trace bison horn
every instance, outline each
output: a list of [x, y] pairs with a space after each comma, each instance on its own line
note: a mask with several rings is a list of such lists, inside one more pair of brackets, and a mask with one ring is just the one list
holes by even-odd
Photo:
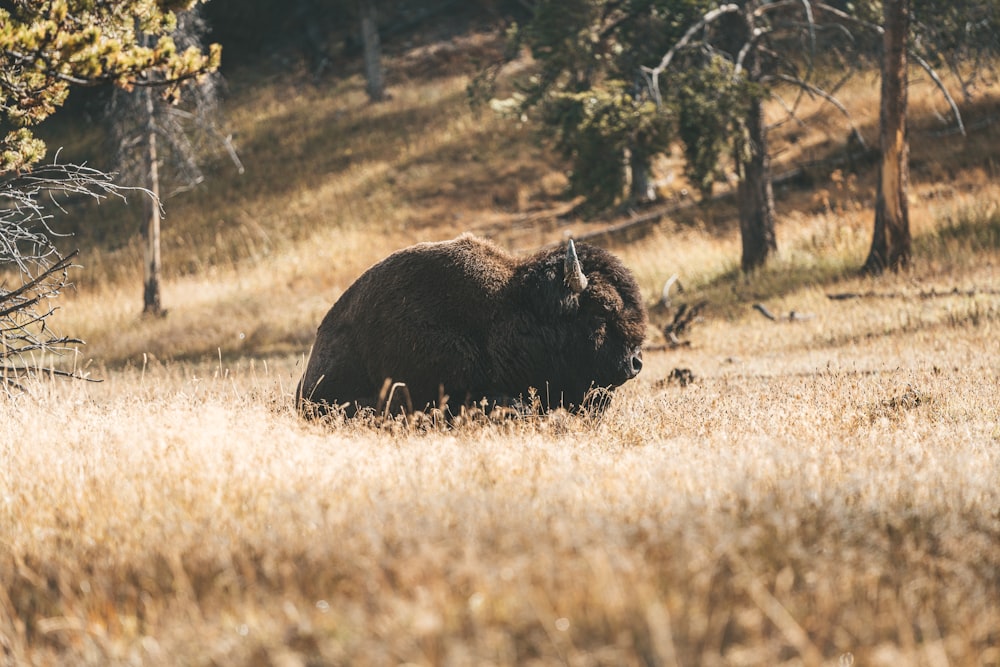
[[582, 270], [575, 248], [574, 242], [571, 238], [568, 242], [566, 256], [564, 262], [565, 285], [573, 292], [578, 294], [584, 291], [588, 285], [588, 281]]

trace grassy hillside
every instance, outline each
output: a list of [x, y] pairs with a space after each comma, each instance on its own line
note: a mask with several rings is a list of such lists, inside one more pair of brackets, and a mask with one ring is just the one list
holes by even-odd
[[[495, 57], [499, 45], [494, 35], [472, 32], [445, 42], [420, 43], [393, 53], [388, 62], [391, 100], [377, 105], [368, 104], [359, 75], [316, 79], [293, 60], [272, 59], [231, 73], [226, 108], [228, 124], [247, 170], [240, 176], [222, 154], [209, 159], [208, 180], [198, 189], [167, 200], [164, 239], [166, 320], [141, 320], [140, 196], [95, 207], [83, 204], [56, 222], [76, 234], [65, 243], [83, 249], [76, 293], [64, 299], [57, 326], [89, 341], [83, 358], [97, 364], [138, 363], [143, 354], [176, 359], [306, 352], [315, 324], [339, 293], [366, 267], [389, 252], [415, 241], [447, 238], [473, 230], [519, 252], [618, 223], [624, 219], [584, 221], [566, 215], [572, 204], [561, 197], [566, 176], [535, 130], [498, 119], [487, 110], [470, 110], [464, 90], [477, 65]], [[747, 301], [780, 297], [814, 285], [849, 279], [862, 261], [870, 238], [874, 176], [871, 167], [820, 162], [842, 156], [849, 125], [837, 111], [817, 101], [803, 110], [807, 125], [787, 124], [775, 133], [776, 173], [806, 165], [805, 177], [778, 191], [779, 258], [750, 281], [738, 275], [738, 236], [732, 199], [673, 211], [630, 243], [616, 237], [600, 241], [627, 256], [652, 304], [667, 276], [679, 273], [691, 299], [708, 298], [715, 315], [746, 313]], [[913, 225], [919, 251], [913, 277], [937, 275], [967, 258], [930, 256], [942, 226], [992, 252], [990, 235], [995, 233], [994, 145], [996, 104], [988, 94], [966, 109], [969, 137], [941, 136], [945, 106], [929, 82], [917, 76], [913, 89]], [[100, 131], [68, 114], [50, 129], [50, 147], [64, 146], [62, 159], [86, 160], [101, 167], [102, 143]], [[877, 141], [877, 79], [862, 75], [841, 94], [867, 141]], [[685, 186], [675, 160], [664, 160], [659, 166], [664, 202], [679, 201]]]
[[[914, 83], [912, 215], [917, 257], [910, 271], [873, 280], [855, 276], [869, 244], [874, 180], [869, 167], [810, 165], [797, 185], [779, 189], [779, 257], [750, 279], [738, 273], [739, 243], [730, 199], [681, 209], [632, 235], [601, 237], [636, 273], [654, 315], [644, 371], [621, 389], [602, 420], [564, 415], [492, 423], [470, 419], [449, 428], [401, 421], [305, 423], [292, 412], [291, 396], [318, 321], [335, 299], [365, 267], [401, 245], [475, 230], [518, 252], [624, 221], [565, 217], [560, 167], [527, 128], [511, 127], [464, 104], [469, 58], [425, 43], [393, 55], [391, 101], [369, 106], [357, 76], [313, 82], [303, 72], [233, 71], [227, 112], [248, 173], [238, 177], [220, 158], [205, 188], [167, 201], [165, 319], [142, 319], [136, 213], [116, 205], [72, 211], [85, 264], [54, 325], [90, 343], [68, 364], [86, 368], [101, 384], [33, 381], [30, 394], [0, 397], [0, 649], [5, 663], [103, 665], [993, 665], [1000, 659], [1000, 403], [1000, 217], [992, 101], [968, 108], [969, 136], [940, 135], [942, 105], [922, 78]], [[816, 103], [807, 129], [787, 125], [777, 132], [778, 172], [838, 153], [848, 128], [840, 116]], [[691, 346], [665, 350], [659, 327], [671, 314], [656, 304], [665, 277], [679, 273], [686, 301], [709, 300], [708, 310], [685, 337]], [[859, 77], [843, 94], [867, 140], [875, 140], [876, 81]], [[75, 156], [98, 150], [98, 135], [66, 125], [50, 129]], [[487, 36], [470, 34], [461, 48], [483, 55], [493, 46]], [[806, 315], [773, 323], [751, 307], [758, 302], [780, 315]], [[684, 184], [675, 178], [662, 194], [679, 199]]]

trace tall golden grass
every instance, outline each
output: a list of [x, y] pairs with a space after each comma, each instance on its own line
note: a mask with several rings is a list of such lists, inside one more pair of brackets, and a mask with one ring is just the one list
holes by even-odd
[[[556, 171], [522, 129], [507, 143], [506, 128], [463, 107], [461, 76], [400, 87], [387, 105], [368, 107], [357, 79], [309, 93], [280, 80], [262, 91], [236, 87], [230, 111], [252, 180], [230, 180], [168, 206], [167, 318], [141, 319], [135, 242], [89, 245], [78, 293], [64, 299], [54, 326], [90, 341], [75, 361], [102, 384], [34, 380], [27, 395], [0, 396], [0, 657], [4, 664], [157, 665], [996, 665], [1000, 659], [1000, 228], [988, 127], [970, 138], [915, 145], [913, 200], [917, 258], [909, 271], [877, 281], [856, 277], [869, 239], [871, 188], [867, 175], [827, 174], [815, 190], [781, 194], [778, 256], [768, 269], [747, 279], [737, 274], [738, 242], [726, 204], [695, 209], [617, 251], [635, 272], [652, 307], [668, 275], [679, 272], [689, 300], [709, 299], [709, 310], [688, 335], [690, 348], [649, 350], [643, 374], [621, 389], [601, 420], [564, 415], [443, 427], [386, 422], [306, 424], [294, 414], [290, 399], [316, 324], [330, 304], [364, 268], [398, 246], [473, 228], [518, 251], [560, 238], [569, 226], [554, 216]], [[767, 321], [750, 308], [755, 301], [780, 314], [809, 314], [801, 321]], [[650, 346], [664, 342], [657, 327], [670, 314], [655, 306]], [[824, 130], [795, 143], [820, 152]], [[838, 132], [842, 122], [817, 109], [815, 118]], [[831, 292], [855, 292], [863, 297], [831, 302]], [[873, 110], [857, 120], [870, 133]], [[873, 92], [860, 80], [857, 99]]]
[[[998, 298], [954, 297], [873, 304], [866, 300], [829, 305], [814, 321], [775, 323], [759, 318], [701, 324], [691, 351], [650, 353], [641, 378], [624, 388], [601, 420], [557, 414], [543, 419], [415, 429], [401, 423], [320, 425], [302, 422], [292, 411], [290, 397], [300, 359], [157, 364], [109, 374], [101, 386], [39, 381], [30, 394], [0, 402], [0, 525], [4, 526], [0, 631], [7, 661], [16, 664], [797, 664], [936, 665], [994, 664], [1000, 657], [1000, 485], [1000, 357], [997, 353]], [[682, 387], [667, 378], [679, 364], [694, 370], [695, 382]]]

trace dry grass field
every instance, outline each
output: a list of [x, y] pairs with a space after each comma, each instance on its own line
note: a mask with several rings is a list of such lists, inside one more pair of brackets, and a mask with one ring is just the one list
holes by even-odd
[[[137, 245], [117, 208], [107, 215], [116, 243], [86, 229], [78, 292], [63, 297], [56, 326], [89, 341], [78, 357], [61, 361], [103, 382], [33, 381], [29, 392], [0, 398], [0, 665], [328, 665], [1000, 665], [1000, 218], [992, 126], [944, 142], [915, 131], [913, 196], [917, 259], [907, 273], [875, 280], [855, 278], [871, 233], [871, 175], [822, 174], [816, 189], [779, 193], [779, 258], [752, 279], [738, 276], [738, 239], [726, 203], [690, 210], [632, 242], [612, 246], [635, 271], [654, 313], [645, 368], [600, 419], [560, 414], [494, 423], [471, 419], [450, 428], [404, 422], [307, 424], [293, 413], [291, 396], [317, 322], [339, 293], [368, 265], [405, 243], [476, 230], [520, 251], [596, 225], [557, 218], [559, 173], [528, 135], [462, 106], [464, 75], [396, 89], [384, 107], [368, 107], [355, 77], [333, 93], [278, 82], [258, 96], [235, 83], [231, 111], [251, 181], [220, 176], [216, 186], [167, 204], [165, 319], [141, 319]], [[680, 273], [688, 299], [711, 301], [684, 348], [663, 350], [663, 310], [654, 307], [665, 277]], [[797, 159], [843, 132], [818, 109], [814, 120], [834, 127], [794, 142]], [[916, 129], [932, 127], [934, 97], [918, 80]], [[750, 307], [758, 301], [774, 312], [812, 315], [801, 321], [768, 321]], [[293, 174], [272, 155], [276, 143], [306, 165]], [[870, 102], [857, 120], [871, 137], [874, 114]], [[856, 101], [872, 94], [870, 79], [857, 81]], [[863, 297], [833, 302], [826, 295], [846, 291]]]
[[[10, 664], [427, 665], [752, 665], [771, 664], [994, 665], [1000, 660], [1000, 359], [997, 328], [1000, 297], [847, 301], [806, 322], [772, 323], [761, 318], [702, 325], [692, 351], [649, 353], [646, 368], [599, 421], [559, 414], [543, 419], [416, 429], [398, 423], [317, 425], [299, 421], [289, 405], [299, 359], [158, 365], [110, 373], [102, 384], [39, 383], [31, 394], [0, 402], [0, 524], [4, 525], [0, 627], [5, 658]], [[692, 369], [696, 379], [683, 387], [667, 378], [678, 365]], [[821, 307], [819, 295], [801, 299]]]

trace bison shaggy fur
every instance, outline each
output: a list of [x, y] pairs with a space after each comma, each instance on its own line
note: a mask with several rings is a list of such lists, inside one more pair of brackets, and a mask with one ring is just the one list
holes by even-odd
[[519, 259], [489, 242], [468, 234], [449, 241], [421, 243], [396, 252], [367, 270], [343, 294], [322, 320], [296, 397], [299, 410], [308, 415], [324, 412], [332, 406], [343, 406], [350, 416], [360, 408], [385, 409], [389, 385], [404, 383], [412, 410], [473, 404], [506, 405], [528, 396], [533, 389], [543, 408], [579, 408], [592, 388], [615, 388], [635, 376], [642, 366], [641, 345], [645, 336], [647, 317], [639, 289], [630, 271], [614, 255], [596, 246], [567, 244]]

